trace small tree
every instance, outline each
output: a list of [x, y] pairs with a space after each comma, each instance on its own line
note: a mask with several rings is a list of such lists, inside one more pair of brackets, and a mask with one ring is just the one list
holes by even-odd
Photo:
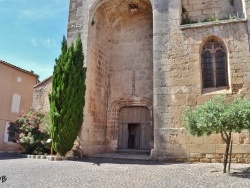
[[184, 118], [185, 126], [191, 135], [196, 136], [201, 136], [206, 135], [208, 136], [214, 133], [220, 133], [223, 140], [226, 144], [226, 147], [224, 155], [223, 173], [226, 173], [226, 169], [228, 161], [229, 150], [232, 136], [232, 132], [240, 133], [243, 129], [250, 129], [250, 100], [237, 98], [232, 102], [227, 98], [222, 96], [218, 96], [202, 105], [197, 107], [193, 111], [191, 108], [187, 108], [184, 114]]
[[63, 38], [61, 52], [61, 54], [57, 60], [56, 58], [56, 64], [54, 68], [52, 86], [52, 92], [50, 95], [50, 114], [52, 123], [51, 134], [53, 142], [53, 147], [58, 154], [64, 156], [72, 147], [81, 127], [83, 120], [83, 108], [85, 103], [84, 99], [85, 93], [85, 80], [86, 68], [83, 67], [83, 63], [84, 59], [81, 39], [79, 34], [75, 46], [73, 43], [68, 49], [66, 40], [64, 36]]

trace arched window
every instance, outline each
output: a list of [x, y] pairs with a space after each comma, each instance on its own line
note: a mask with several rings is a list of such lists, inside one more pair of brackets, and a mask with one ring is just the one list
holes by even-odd
[[222, 43], [215, 39], [209, 39], [211, 40], [207, 41], [203, 47], [202, 52], [202, 74], [203, 88], [219, 87], [224, 86], [228, 86], [227, 65], [227, 58], [225, 50], [222, 44]]

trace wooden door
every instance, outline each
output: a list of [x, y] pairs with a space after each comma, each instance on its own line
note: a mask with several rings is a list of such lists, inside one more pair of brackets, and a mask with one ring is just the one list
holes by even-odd
[[149, 145], [152, 132], [152, 128], [150, 126], [150, 114], [148, 108], [144, 107], [125, 107], [120, 110], [119, 117], [119, 133], [118, 144], [118, 148], [142, 149], [150, 149]]

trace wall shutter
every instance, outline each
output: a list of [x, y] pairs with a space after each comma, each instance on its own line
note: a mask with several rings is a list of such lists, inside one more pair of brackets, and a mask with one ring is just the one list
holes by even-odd
[[13, 94], [12, 101], [12, 105], [11, 112], [18, 113], [20, 112], [21, 96], [17, 94]]

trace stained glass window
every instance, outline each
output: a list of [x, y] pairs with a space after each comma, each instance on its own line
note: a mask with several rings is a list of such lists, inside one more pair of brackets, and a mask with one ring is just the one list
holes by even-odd
[[212, 39], [211, 38], [204, 46], [202, 52], [202, 72], [203, 88], [219, 87], [228, 85], [227, 72], [227, 60], [225, 51], [221, 43], [216, 40]]

